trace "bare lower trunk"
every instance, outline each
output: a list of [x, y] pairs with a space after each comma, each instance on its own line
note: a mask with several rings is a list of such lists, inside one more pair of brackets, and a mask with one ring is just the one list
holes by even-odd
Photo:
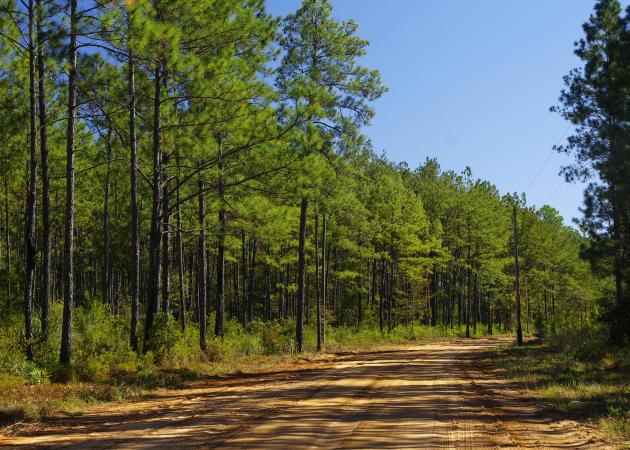
[[321, 342], [322, 349], [325, 349], [326, 339], [326, 326], [327, 304], [327, 276], [326, 263], [327, 229], [326, 215], [324, 212], [322, 220], [322, 292], [321, 290], [322, 297]]
[[520, 284], [519, 283], [519, 272], [518, 249], [518, 235], [517, 224], [516, 205], [513, 208], [513, 222], [514, 244], [515, 275], [515, 289], [516, 297], [517, 319], [517, 343], [520, 347], [523, 343], [521, 317]]
[[11, 312], [12, 306], [12, 282], [11, 265], [12, 267], [11, 258], [11, 241], [10, 226], [9, 203], [9, 196], [7, 174], [8, 169], [6, 160], [5, 158], [4, 167], [4, 174], [3, 178], [4, 192], [4, 205], [5, 227], [5, 259], [7, 283], [6, 298], [6, 303], [7, 311]]
[[62, 335], [60, 354], [60, 362], [66, 366], [70, 363], [72, 355], [72, 327], [74, 300], [74, 267], [73, 263], [74, 251], [74, 216], [75, 182], [74, 164], [75, 152], [74, 136], [75, 132], [76, 98], [77, 56], [77, 0], [70, 0], [71, 9], [70, 14], [71, 27], [70, 38], [70, 66], [68, 90], [68, 112], [67, 135], [66, 164], [66, 203], [64, 249], [64, 272], [65, 278]]
[[186, 304], [184, 290], [184, 253], [181, 223], [181, 210], [180, 197], [179, 174], [179, 154], [177, 157], [178, 175], [176, 189], [177, 217], [176, 215], [177, 235], [178, 257], [178, 272], [179, 294], [179, 317], [181, 332], [185, 331], [186, 324], [185, 320], [186, 308]]
[[40, 303], [41, 307], [41, 332], [44, 340], [48, 340], [50, 316], [50, 276], [51, 228], [50, 197], [50, 177], [47, 138], [47, 124], [45, 78], [44, 44], [43, 23], [43, 0], [37, 0], [38, 15], [37, 22], [37, 62], [39, 83], [38, 83], [40, 143], [42, 184], [42, 247]]
[[139, 290], [140, 262], [139, 219], [139, 210], [137, 192], [137, 148], [136, 125], [136, 104], [135, 81], [135, 73], [133, 57], [130, 52], [128, 63], [129, 127], [130, 165], [131, 229], [132, 246], [131, 277], [131, 313], [130, 336], [130, 345], [134, 351], [138, 351]]
[[298, 286], [296, 312], [296, 336], [297, 352], [300, 353], [303, 351], [303, 328], [304, 314], [305, 292], [305, 277], [306, 267], [305, 256], [306, 234], [306, 224], [308, 201], [304, 196], [301, 201], [300, 214], [299, 245], [298, 254], [298, 267], [297, 282]]
[[170, 220], [168, 184], [164, 181], [163, 186], [162, 213], [163, 228], [162, 231], [162, 269], [161, 274], [162, 278], [161, 282], [162, 292], [162, 311], [167, 321], [169, 319], [171, 306], [170, 303], [170, 265], [171, 261], [170, 248]]
[[198, 291], [198, 304], [197, 304], [199, 315], [199, 337], [200, 349], [205, 352], [206, 350], [206, 325], [207, 321], [206, 300], [206, 278], [207, 274], [205, 232], [205, 219], [204, 184], [203, 178], [198, 181], [199, 191], [199, 201], [198, 218], [200, 229], [198, 249], [198, 275], [197, 279]]
[[316, 288], [316, 316], [317, 338], [317, 350], [318, 352], [322, 350], [321, 309], [321, 284], [320, 279], [319, 256], [319, 240], [318, 236], [319, 230], [318, 215], [316, 210], [315, 215], [314, 233], [315, 247], [315, 266]]
[[[242, 231], [241, 238], [241, 261], [242, 283], [244, 288], [247, 284], [248, 275], [247, 264], [247, 249], [245, 233], [246, 232]], [[247, 295], [243, 292], [241, 308], [242, 324], [244, 329], [246, 329], [248, 322], [248, 314], [249, 308], [248, 303], [248, 299]], [[239, 296], [238, 281], [238, 271], [235, 271], [235, 297], [238, 298]]]
[[28, 177], [28, 196], [26, 204], [25, 247], [25, 273], [24, 306], [25, 338], [26, 355], [28, 360], [33, 360], [34, 356], [33, 349], [33, 333], [32, 329], [33, 309], [33, 302], [35, 291], [36, 245], [36, 192], [37, 170], [37, 145], [36, 100], [35, 73], [35, 40], [34, 36], [35, 10], [32, 0], [28, 1], [29, 45], [28, 49], [29, 59], [29, 114], [30, 130], [29, 134], [30, 154]]
[[157, 61], [155, 66], [153, 121], [153, 165], [151, 226], [149, 242], [149, 273], [147, 291], [147, 312], [145, 320], [144, 340], [143, 349], [145, 353], [149, 350], [151, 336], [153, 331], [154, 317], [159, 311], [160, 305], [160, 282], [161, 260], [160, 256], [161, 238], [161, 186], [162, 158], [160, 137], [161, 117], [160, 119], [161, 105], [162, 67], [161, 61]]
[[104, 187], [103, 210], [103, 231], [104, 247], [103, 258], [102, 281], [102, 301], [111, 306], [111, 287], [110, 240], [110, 217], [109, 206], [110, 188], [111, 168], [112, 148], [111, 141], [112, 135], [111, 124], [108, 129], [106, 147], [107, 145], [107, 155], [106, 153], [107, 163], [106, 178]]
[[250, 321], [254, 319], [254, 297], [253, 293], [254, 287], [254, 278], [256, 261], [257, 245], [258, 247], [257, 239], [253, 239], [251, 243], [251, 255], [249, 264], [248, 269], [248, 281], [246, 294], [247, 300], [246, 302], [248, 306], [248, 316]]
[[225, 191], [223, 175], [223, 164], [222, 155], [221, 140], [219, 137], [217, 141], [219, 149], [219, 185], [218, 190], [220, 206], [219, 207], [219, 230], [217, 252], [217, 284], [216, 301], [215, 336], [223, 337], [224, 331], [224, 322], [225, 300], [224, 296], [225, 280], [225, 257], [224, 253], [225, 247], [225, 240], [227, 225], [227, 220], [225, 206]]

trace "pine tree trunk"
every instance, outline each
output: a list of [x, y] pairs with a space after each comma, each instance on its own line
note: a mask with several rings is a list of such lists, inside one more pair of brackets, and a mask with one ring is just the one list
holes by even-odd
[[264, 266], [265, 290], [264, 296], [263, 315], [263, 320], [268, 322], [271, 318], [270, 312], [271, 308], [271, 278], [269, 266], [266, 263]]
[[170, 227], [170, 207], [168, 185], [165, 179], [163, 183], [162, 216], [163, 225], [162, 234], [162, 269], [161, 273], [162, 277], [161, 283], [162, 287], [162, 311], [167, 321], [170, 317], [170, 267], [171, 263], [170, 244], [170, 236], [171, 232]]
[[248, 297], [246, 302], [249, 308], [248, 315], [250, 322], [254, 319], [254, 280], [256, 260], [257, 248], [258, 244], [257, 239], [254, 238], [251, 242], [250, 246], [251, 248], [251, 254], [250, 261], [248, 269], [248, 280], [246, 296]]
[[362, 297], [362, 293], [363, 292], [359, 291], [358, 296], [358, 326], [361, 326], [363, 319], [363, 312]]
[[206, 300], [206, 279], [207, 275], [205, 233], [205, 214], [204, 189], [204, 181], [200, 178], [198, 182], [199, 190], [199, 194], [198, 221], [200, 229], [198, 249], [198, 274], [197, 278], [198, 292], [198, 306], [199, 318], [200, 348], [204, 353], [206, 350], [206, 325], [207, 321]]
[[7, 176], [8, 166], [5, 158], [4, 165], [3, 183], [4, 191], [4, 205], [5, 227], [5, 234], [4, 238], [6, 250], [5, 254], [6, 274], [7, 279], [6, 302], [7, 311], [11, 313], [12, 305], [12, 278], [11, 247], [10, 219], [9, 208], [9, 196]]
[[33, 332], [32, 328], [33, 312], [33, 301], [35, 293], [36, 248], [36, 192], [37, 170], [37, 140], [36, 103], [35, 46], [34, 27], [36, 18], [33, 0], [29, 0], [28, 9], [29, 44], [28, 48], [29, 60], [29, 115], [30, 131], [29, 135], [30, 155], [28, 182], [28, 196], [26, 204], [25, 247], [25, 277], [24, 300], [25, 342], [27, 360], [33, 360], [34, 356], [33, 347]]
[[394, 286], [394, 277], [395, 265], [393, 261], [392, 261], [390, 274], [388, 286], [388, 297], [387, 295], [388, 301], [388, 332], [391, 333], [393, 326], [393, 318], [394, 298], [393, 294]]
[[384, 316], [385, 312], [384, 303], [386, 297], [385, 294], [385, 285], [386, 273], [385, 262], [381, 260], [381, 271], [380, 282], [379, 305], [379, 327], [381, 334], [384, 332]]
[[324, 212], [322, 219], [322, 283], [321, 292], [322, 298], [321, 341], [322, 349], [325, 349], [326, 337], [326, 329], [327, 307], [327, 263], [326, 259], [327, 255], [326, 253], [327, 243], [327, 224], [326, 215]]
[[38, 13], [37, 18], [37, 61], [39, 84], [38, 82], [40, 151], [41, 155], [42, 195], [42, 247], [40, 303], [41, 307], [41, 331], [44, 341], [48, 340], [50, 316], [50, 276], [51, 228], [50, 197], [50, 176], [47, 139], [47, 120], [46, 105], [45, 72], [43, 23], [43, 0], [37, 0]]
[[519, 273], [518, 248], [518, 235], [517, 224], [516, 207], [514, 204], [513, 209], [513, 222], [514, 244], [515, 273], [515, 290], [516, 296], [517, 318], [517, 343], [520, 347], [523, 343], [522, 331], [521, 316], [521, 303], [520, 296]]
[[161, 99], [162, 77], [162, 63], [159, 59], [155, 65], [153, 117], [153, 141], [152, 196], [151, 224], [149, 240], [149, 273], [147, 291], [147, 311], [145, 319], [144, 341], [143, 349], [145, 353], [149, 350], [151, 337], [153, 332], [154, 316], [159, 312], [160, 302], [161, 256], [160, 258], [161, 244], [161, 188], [162, 157], [161, 146]]
[[[245, 233], [246, 232], [242, 231], [241, 236], [241, 266], [243, 291], [245, 290], [245, 286], [247, 285], [248, 272], [247, 267], [247, 245], [246, 240]], [[245, 291], [242, 296], [241, 312], [242, 324], [244, 329], [248, 328], [247, 327], [248, 321], [248, 313], [249, 309], [248, 302], [248, 298]], [[237, 289], [235, 292], [239, 291]]]
[[67, 366], [70, 362], [72, 355], [72, 326], [74, 302], [74, 267], [73, 263], [74, 251], [74, 217], [75, 183], [74, 163], [75, 155], [75, 126], [76, 108], [77, 50], [77, 23], [78, 19], [77, 6], [77, 0], [70, 0], [70, 45], [69, 49], [70, 61], [70, 67], [68, 87], [68, 111], [67, 134], [66, 163], [66, 203], [64, 249], [64, 274], [65, 278], [62, 332], [60, 355], [60, 363]]
[[112, 136], [112, 129], [110, 124], [107, 132], [106, 145], [107, 149], [106, 156], [107, 161], [106, 166], [106, 176], [104, 188], [103, 207], [103, 260], [101, 293], [103, 302], [111, 307], [111, 287], [110, 239], [110, 219], [109, 204], [110, 190], [111, 170], [112, 148], [111, 142]]
[[140, 276], [140, 252], [139, 229], [139, 212], [137, 188], [137, 146], [136, 123], [136, 103], [135, 80], [135, 72], [133, 56], [129, 50], [128, 65], [128, 79], [129, 111], [129, 136], [130, 158], [130, 192], [131, 222], [132, 253], [131, 258], [131, 313], [130, 336], [130, 345], [134, 351], [138, 351], [139, 292]]
[[180, 185], [179, 175], [180, 165], [179, 155], [178, 153], [176, 160], [178, 175], [176, 182], [176, 201], [177, 205], [176, 218], [177, 231], [178, 265], [179, 309], [179, 319], [181, 330], [184, 333], [186, 326], [186, 304], [184, 288], [184, 253], [181, 223]]
[[300, 213], [299, 245], [298, 254], [297, 295], [296, 322], [296, 336], [297, 352], [300, 353], [303, 351], [303, 326], [304, 314], [305, 292], [305, 284], [306, 264], [305, 257], [306, 235], [306, 225], [308, 201], [306, 197], [303, 197], [301, 202]]
[[317, 350], [318, 352], [322, 350], [321, 331], [321, 284], [320, 280], [319, 255], [319, 223], [317, 210], [315, 207], [314, 230], [315, 258], [316, 295], [316, 320]]
[[224, 322], [225, 300], [224, 294], [225, 282], [225, 257], [224, 253], [225, 249], [225, 240], [227, 229], [227, 222], [225, 206], [225, 190], [223, 174], [223, 165], [221, 141], [222, 140], [218, 139], [219, 155], [219, 181], [218, 194], [220, 203], [218, 216], [219, 224], [219, 230], [217, 252], [217, 281], [216, 304], [215, 335], [222, 338], [224, 334]]
[[472, 276], [471, 270], [472, 269], [468, 268], [467, 273], [467, 287], [465, 303], [465, 320], [466, 330], [465, 335], [468, 339], [470, 336], [470, 304], [471, 300]]

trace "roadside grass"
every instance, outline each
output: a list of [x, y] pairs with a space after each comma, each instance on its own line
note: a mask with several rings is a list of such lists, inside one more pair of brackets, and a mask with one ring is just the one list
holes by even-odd
[[541, 401], [571, 417], [589, 421], [615, 439], [630, 444], [630, 348], [620, 349], [601, 355], [578, 358], [575, 353], [563, 346], [552, 345], [538, 341], [531, 341], [522, 347], [511, 346], [497, 349], [492, 352], [492, 359], [506, 377], [518, 383]]

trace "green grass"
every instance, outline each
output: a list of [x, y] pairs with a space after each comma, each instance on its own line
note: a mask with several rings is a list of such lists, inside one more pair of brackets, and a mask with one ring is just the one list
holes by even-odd
[[624, 441], [630, 440], [630, 349], [619, 349], [601, 356], [584, 355], [581, 359], [575, 356], [577, 352], [571, 351], [566, 345], [553, 346], [539, 342], [533, 342], [521, 347], [512, 346], [496, 350], [493, 354], [493, 360], [502, 369], [505, 376], [518, 383], [540, 400], [569, 416], [590, 421], [615, 438]]

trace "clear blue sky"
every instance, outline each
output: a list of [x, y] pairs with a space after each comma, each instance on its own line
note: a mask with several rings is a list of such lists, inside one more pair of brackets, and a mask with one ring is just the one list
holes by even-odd
[[[567, 156], [549, 152], [565, 133], [568, 124], [557, 115], [549, 112], [549, 107], [556, 104], [564, 75], [579, 62], [573, 54], [573, 43], [582, 36], [581, 24], [586, 21], [592, 10], [594, 0], [444, 0], [332, 0], [336, 19], [354, 19], [359, 24], [359, 35], [371, 41], [364, 65], [378, 69], [389, 92], [374, 104], [376, 117], [366, 133], [371, 139], [377, 152], [384, 150], [392, 161], [407, 161], [413, 169], [427, 157], [436, 157], [444, 169], [463, 170], [468, 164], [475, 176], [490, 180], [503, 192], [525, 191], [530, 205], [550, 204], [559, 210], [567, 223], [579, 215], [584, 185], [564, 183], [558, 173], [560, 166], [568, 161]], [[294, 10], [300, 5], [300, 0], [267, 0], [270, 13], [280, 15]], [[530, 182], [547, 159], [546, 165], [530, 187]]]

